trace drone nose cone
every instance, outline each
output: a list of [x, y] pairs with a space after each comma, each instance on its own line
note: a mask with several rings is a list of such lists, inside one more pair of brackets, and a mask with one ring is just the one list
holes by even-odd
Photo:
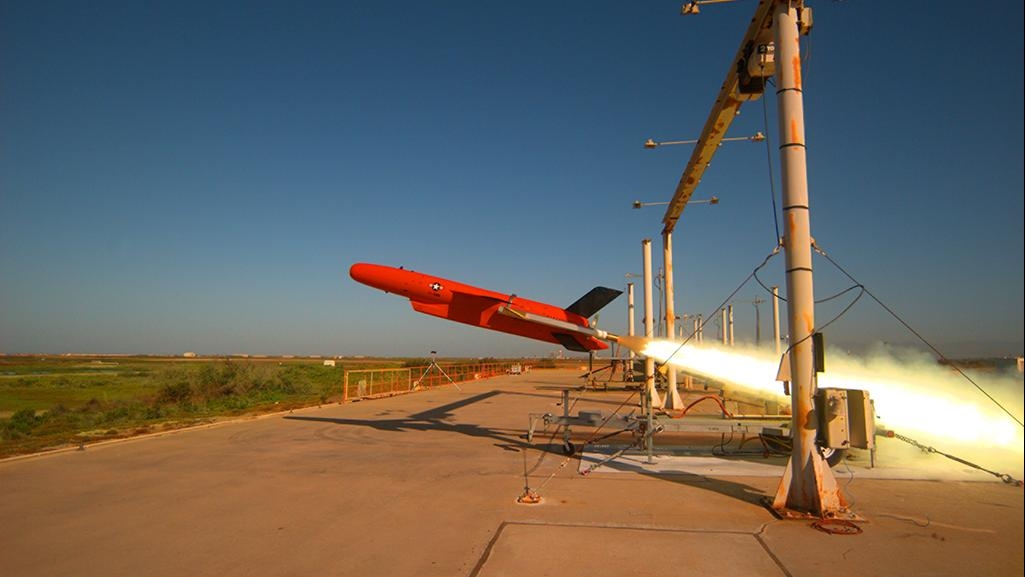
[[391, 267], [367, 263], [356, 263], [350, 267], [350, 276], [358, 282], [387, 292], [394, 293], [402, 291], [408, 283], [409, 272], [404, 270]]
[[390, 290], [391, 286], [395, 281], [393, 277], [393, 269], [378, 265], [366, 263], [356, 263], [350, 267], [350, 276], [355, 280], [363, 284], [384, 290]]
[[351, 266], [349, 272], [351, 278], [364, 284], [368, 284], [367, 281], [372, 275], [374, 266], [366, 263], [356, 263]]

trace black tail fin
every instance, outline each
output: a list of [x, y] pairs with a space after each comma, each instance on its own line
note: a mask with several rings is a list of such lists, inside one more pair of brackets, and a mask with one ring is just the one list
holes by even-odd
[[565, 309], [568, 312], [574, 313], [586, 318], [590, 317], [608, 304], [623, 292], [619, 290], [605, 287], [596, 287]]

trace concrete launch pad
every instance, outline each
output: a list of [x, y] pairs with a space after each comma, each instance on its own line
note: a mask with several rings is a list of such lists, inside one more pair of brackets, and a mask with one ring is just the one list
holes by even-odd
[[[538, 387], [580, 384], [577, 371], [536, 371], [383, 399], [315, 408], [0, 463], [0, 570], [5, 576], [320, 575], [388, 576], [675, 575], [811, 576], [830, 575], [1022, 575], [1023, 490], [994, 480], [905, 480], [906, 475], [883, 475], [906, 466], [890, 458], [874, 474], [836, 475], [854, 510], [866, 520], [859, 535], [833, 535], [816, 530], [806, 521], [779, 521], [759, 503], [776, 492], [778, 461], [709, 461], [710, 457], [660, 456], [655, 470], [636, 454], [581, 477], [579, 459], [562, 456], [560, 439], [539, 433], [532, 447], [525, 440], [529, 413], [561, 413], [560, 393]], [[612, 411], [626, 396], [621, 392], [586, 392], [573, 409]], [[544, 499], [537, 506], [516, 503], [526, 482]]]

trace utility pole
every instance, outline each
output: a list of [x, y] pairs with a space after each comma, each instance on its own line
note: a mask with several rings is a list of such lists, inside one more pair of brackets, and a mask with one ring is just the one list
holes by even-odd
[[756, 295], [752, 302], [754, 306], [756, 313], [756, 346], [760, 346], [760, 336], [761, 332], [760, 327], [760, 312], [759, 305], [766, 301]]
[[753, 300], [749, 301], [737, 301], [740, 302], [750, 303], [754, 306], [756, 314], [756, 327], [755, 325], [756, 333], [756, 346], [760, 346], [760, 336], [761, 332], [760, 325], [760, 310], [759, 305], [767, 301], [756, 295]]
[[731, 304], [727, 306], [728, 316], [728, 343], [730, 347], [734, 347], [734, 324], [733, 305]]

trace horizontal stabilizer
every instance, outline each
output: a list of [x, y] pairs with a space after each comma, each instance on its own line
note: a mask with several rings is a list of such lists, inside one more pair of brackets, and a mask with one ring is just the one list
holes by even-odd
[[565, 309], [568, 312], [580, 315], [585, 318], [589, 318], [612, 301], [623, 292], [619, 290], [605, 287], [596, 287]]

